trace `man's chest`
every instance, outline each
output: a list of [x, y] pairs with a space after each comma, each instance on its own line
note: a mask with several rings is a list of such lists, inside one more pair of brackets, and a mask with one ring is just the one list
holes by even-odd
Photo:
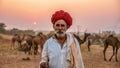
[[60, 44], [56, 43], [52, 43], [48, 48], [48, 52], [49, 58], [57, 57], [66, 56], [67, 48], [66, 43], [62, 45], [64, 46], [61, 48]]

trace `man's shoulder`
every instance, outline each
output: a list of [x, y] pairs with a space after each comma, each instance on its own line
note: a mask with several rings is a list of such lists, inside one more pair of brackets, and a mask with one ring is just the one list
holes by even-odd
[[69, 32], [68, 31], [67, 35], [73, 35], [73, 33]]
[[50, 42], [53, 41], [53, 38], [51, 37], [47, 39], [46, 42]]

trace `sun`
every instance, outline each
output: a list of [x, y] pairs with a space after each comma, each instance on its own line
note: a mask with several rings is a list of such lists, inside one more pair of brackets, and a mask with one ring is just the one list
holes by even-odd
[[33, 24], [36, 25], [38, 23], [34, 22]]

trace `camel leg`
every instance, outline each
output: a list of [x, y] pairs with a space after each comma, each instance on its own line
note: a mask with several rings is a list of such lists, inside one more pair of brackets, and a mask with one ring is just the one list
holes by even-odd
[[90, 48], [91, 44], [90, 40], [88, 40], [88, 51], [90, 51]]
[[113, 54], [109, 60], [110, 62], [115, 53], [115, 47], [113, 47]]
[[15, 42], [13, 42], [13, 49], [15, 49]]
[[22, 48], [21, 42], [19, 42], [19, 47]]
[[31, 43], [29, 45], [29, 54], [33, 55], [32, 54], [31, 50], [32, 48], [33, 42], [31, 41], [30, 40]]
[[40, 57], [42, 54], [42, 47], [40, 46], [39, 50], [40, 48]]
[[12, 41], [11, 49], [15, 49], [15, 41]]
[[11, 48], [12, 50], [14, 46], [14, 42], [12, 40]]
[[118, 50], [118, 46], [116, 49], [115, 59], [116, 57], [116, 62], [118, 62], [117, 56]]
[[108, 47], [108, 45], [105, 45], [104, 48], [103, 53], [104, 57], [104, 61], [108, 61], [106, 59], [106, 57], [105, 53]]
[[90, 53], [90, 45], [88, 45], [88, 50]]
[[20, 45], [18, 41], [18, 45], [17, 48], [20, 48]]
[[34, 46], [32, 46], [31, 49], [31, 55], [34, 55]]
[[36, 50], [36, 54], [38, 54], [38, 46], [37, 44]]
[[37, 55], [38, 51], [38, 46], [37, 44], [34, 48], [34, 55]]
[[22, 49], [22, 47], [21, 42], [18, 42], [18, 48]]
[[29, 45], [29, 49], [28, 53], [31, 54], [32, 54], [31, 51], [32, 45]]
[[11, 51], [13, 46], [13, 41], [11, 44], [11, 49], [10, 47]]

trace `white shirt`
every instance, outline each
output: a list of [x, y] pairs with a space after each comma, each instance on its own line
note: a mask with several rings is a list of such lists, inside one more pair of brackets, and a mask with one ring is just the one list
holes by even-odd
[[[40, 63], [44, 62], [48, 62], [49, 64], [49, 68], [69, 68], [69, 64], [70, 65], [67, 60], [66, 57], [67, 50], [67, 46], [66, 42], [64, 43], [62, 49], [61, 46], [57, 41], [57, 40], [52, 37], [49, 39], [48, 39], [44, 45], [42, 53], [42, 58], [40, 62]], [[78, 60], [80, 64], [79, 63], [80, 67], [79, 65], [80, 68], [84, 68], [84, 67], [83, 63], [80, 49], [78, 41], [75, 39], [75, 40], [77, 47], [79, 56], [78, 54], [79, 58], [79, 60]], [[49, 63], [48, 61], [49, 58]]]

